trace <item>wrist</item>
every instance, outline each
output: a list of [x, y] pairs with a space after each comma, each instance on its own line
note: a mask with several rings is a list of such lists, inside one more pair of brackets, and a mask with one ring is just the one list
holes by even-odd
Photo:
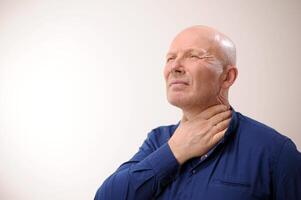
[[175, 145], [171, 139], [170, 141], [169, 139], [168, 144], [174, 156], [180, 165], [184, 164], [188, 159], [187, 155], [185, 155], [184, 151], [178, 148], [177, 145]]

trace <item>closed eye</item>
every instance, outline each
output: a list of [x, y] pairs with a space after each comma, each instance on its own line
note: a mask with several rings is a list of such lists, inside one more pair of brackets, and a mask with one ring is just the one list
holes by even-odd
[[170, 62], [170, 61], [175, 59], [175, 57], [168, 57], [166, 60], [166, 62]]
[[199, 56], [195, 55], [190, 55], [191, 58], [201, 58]]

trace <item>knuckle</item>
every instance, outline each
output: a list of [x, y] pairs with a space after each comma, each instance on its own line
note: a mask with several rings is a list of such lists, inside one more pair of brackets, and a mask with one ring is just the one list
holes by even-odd
[[219, 124], [216, 124], [215, 127], [216, 130], [220, 130], [221, 126], [220, 122]]
[[211, 128], [215, 126], [214, 125], [212, 121], [208, 120], [207, 120], [206, 124], [205, 124], [207, 128]]

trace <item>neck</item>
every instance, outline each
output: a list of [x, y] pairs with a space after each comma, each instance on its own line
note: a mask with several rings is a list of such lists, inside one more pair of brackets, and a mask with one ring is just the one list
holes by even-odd
[[188, 121], [193, 119], [199, 114], [205, 110], [210, 107], [218, 104], [222, 104], [228, 106], [230, 106], [230, 104], [227, 97], [218, 96], [217, 101], [210, 104], [197, 106], [193, 106], [188, 108], [182, 109], [182, 112], [183, 114], [181, 122], [183, 122]]

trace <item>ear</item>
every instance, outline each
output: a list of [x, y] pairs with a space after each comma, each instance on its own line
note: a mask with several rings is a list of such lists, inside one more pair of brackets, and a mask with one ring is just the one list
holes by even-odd
[[238, 70], [237, 70], [236, 66], [234, 66], [228, 65], [221, 76], [221, 87], [225, 89], [227, 89], [234, 83], [236, 79], [238, 74]]

